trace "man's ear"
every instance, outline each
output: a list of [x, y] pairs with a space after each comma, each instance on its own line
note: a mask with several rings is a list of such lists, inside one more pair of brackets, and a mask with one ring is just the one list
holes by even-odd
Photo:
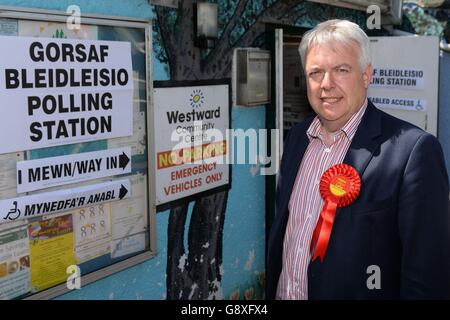
[[363, 73], [363, 80], [365, 88], [367, 89], [370, 84], [371, 80], [372, 80], [373, 68], [371, 64], [368, 64], [368, 65]]

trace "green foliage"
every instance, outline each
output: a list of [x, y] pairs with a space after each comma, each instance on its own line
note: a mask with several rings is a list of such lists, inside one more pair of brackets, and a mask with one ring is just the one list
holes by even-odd
[[424, 9], [416, 5], [411, 5], [406, 6], [406, 4], [403, 9], [404, 15], [409, 21], [412, 26], [414, 30], [413, 32], [420, 35], [431, 36], [442, 36], [444, 31], [446, 27], [447, 21], [441, 22], [431, 15], [426, 13]]
[[303, 12], [304, 14], [300, 16], [294, 24], [295, 26], [302, 27], [311, 28], [321, 22], [325, 21], [329, 19], [346, 19], [356, 23], [362, 28], [364, 29], [366, 25], [366, 19], [365, 12], [344, 8], [333, 6], [317, 3], [306, 1], [304, 1], [293, 9], [294, 12]]

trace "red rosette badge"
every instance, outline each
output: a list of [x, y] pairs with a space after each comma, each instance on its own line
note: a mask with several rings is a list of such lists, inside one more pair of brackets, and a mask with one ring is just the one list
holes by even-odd
[[326, 252], [332, 229], [337, 208], [347, 206], [355, 200], [359, 194], [361, 186], [361, 181], [358, 172], [352, 166], [345, 164], [337, 164], [328, 169], [321, 177], [320, 186], [320, 192], [325, 201], [318, 222], [314, 231], [311, 243], [310, 250], [312, 252], [315, 245], [315, 249], [312, 262], [319, 256], [322, 262]]

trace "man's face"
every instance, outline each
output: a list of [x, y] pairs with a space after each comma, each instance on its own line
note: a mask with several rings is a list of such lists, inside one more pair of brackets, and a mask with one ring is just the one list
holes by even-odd
[[365, 70], [361, 70], [359, 62], [360, 49], [354, 44], [347, 46], [335, 42], [330, 45], [329, 44], [313, 46], [307, 53], [305, 71], [306, 69], [307, 88], [308, 98], [312, 107], [319, 116], [323, 122], [330, 124], [336, 129], [340, 129], [362, 105], [366, 96], [367, 89], [370, 83], [372, 74], [372, 68], [370, 64]]

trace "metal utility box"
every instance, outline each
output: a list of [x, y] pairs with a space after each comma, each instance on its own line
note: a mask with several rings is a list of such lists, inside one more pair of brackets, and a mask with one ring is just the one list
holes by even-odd
[[236, 68], [237, 76], [237, 91], [236, 96], [238, 105], [247, 106], [252, 106], [270, 103], [270, 82], [270, 70], [271, 64], [270, 51], [254, 49], [239, 49], [237, 52]]

